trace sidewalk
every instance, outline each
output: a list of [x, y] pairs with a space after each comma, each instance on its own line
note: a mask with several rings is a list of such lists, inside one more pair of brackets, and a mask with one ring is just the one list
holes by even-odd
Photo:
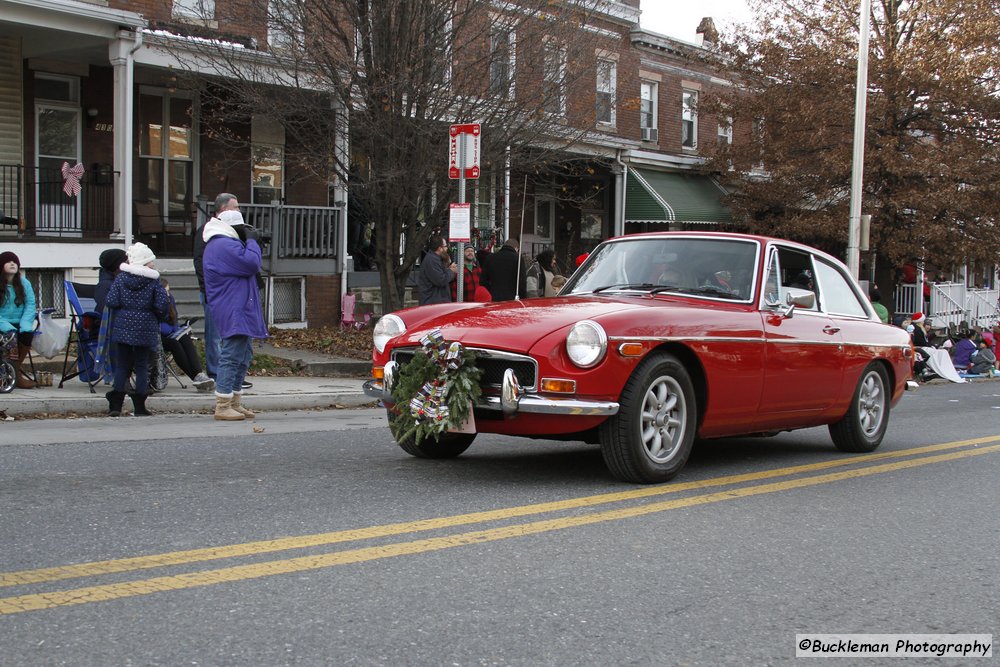
[[[311, 375], [302, 377], [251, 376], [246, 379], [254, 385], [243, 392], [243, 402], [252, 409], [265, 412], [374, 405], [372, 399], [364, 395], [362, 385], [370, 370], [371, 362], [327, 357], [300, 351], [280, 350], [265, 344], [254, 350], [293, 361]], [[0, 416], [62, 417], [69, 415], [88, 415], [105, 414], [109, 406], [104, 394], [111, 389], [102, 383], [95, 386], [92, 394], [87, 383], [75, 378], [66, 382], [61, 390], [58, 386], [62, 361], [60, 357], [54, 371], [51, 361], [36, 361], [36, 367], [53, 371], [53, 385], [27, 390], [15, 388], [11, 393], [0, 395]], [[151, 396], [145, 405], [155, 414], [202, 412], [214, 410], [214, 392], [198, 392], [182, 374], [186, 390], [171, 376], [166, 389]], [[125, 399], [125, 412], [131, 412], [131, 400]]]

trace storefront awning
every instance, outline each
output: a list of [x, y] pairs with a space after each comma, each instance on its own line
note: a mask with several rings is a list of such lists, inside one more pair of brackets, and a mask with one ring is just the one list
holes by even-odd
[[694, 223], [729, 223], [732, 219], [730, 212], [719, 200], [726, 192], [708, 176], [633, 168], [628, 171], [626, 190], [625, 223], [661, 222]]

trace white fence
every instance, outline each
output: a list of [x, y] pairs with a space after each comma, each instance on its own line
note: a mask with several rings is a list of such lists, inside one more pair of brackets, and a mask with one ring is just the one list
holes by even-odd
[[930, 288], [930, 303], [928, 307], [925, 301], [917, 298], [917, 284], [897, 284], [895, 304], [895, 311], [899, 313], [924, 312], [933, 322], [935, 326], [961, 325], [991, 328], [1000, 321], [1000, 308], [998, 304], [1000, 290], [969, 288], [961, 283], [931, 283]]

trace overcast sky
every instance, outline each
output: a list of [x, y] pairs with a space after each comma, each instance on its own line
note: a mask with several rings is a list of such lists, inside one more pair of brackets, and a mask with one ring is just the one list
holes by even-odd
[[690, 42], [696, 42], [696, 28], [703, 17], [710, 16], [715, 20], [716, 26], [720, 32], [725, 32], [727, 26], [734, 22], [745, 22], [751, 17], [745, 0], [641, 0], [640, 26], [646, 29]]

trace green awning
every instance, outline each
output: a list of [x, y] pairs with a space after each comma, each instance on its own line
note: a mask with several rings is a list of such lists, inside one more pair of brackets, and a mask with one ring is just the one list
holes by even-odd
[[719, 200], [726, 192], [709, 176], [633, 168], [628, 171], [626, 188], [625, 223], [661, 222], [672, 223], [728, 223], [732, 221], [730, 212]]

